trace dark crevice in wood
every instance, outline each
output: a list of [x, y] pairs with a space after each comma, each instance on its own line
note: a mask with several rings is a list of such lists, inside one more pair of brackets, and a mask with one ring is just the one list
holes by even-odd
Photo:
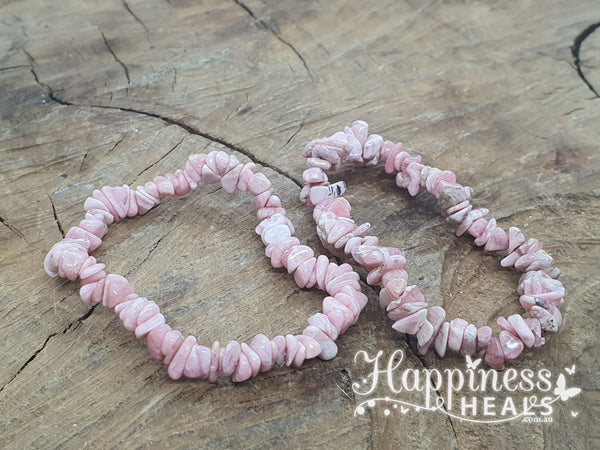
[[176, 149], [185, 139], [185, 137], [184, 137], [169, 150], [156, 161], [152, 163], [145, 168], [137, 174], [136, 178], [131, 182], [128, 184], [130, 185], [134, 183], [141, 175], [154, 166], [164, 159]]
[[124, 61], [120, 60], [110, 45], [106, 37], [102, 31], [101, 33], [102, 37], [105, 45], [110, 54], [111, 54], [116, 62], [121, 66], [124, 71], [127, 80], [127, 84], [130, 85], [131, 83], [128, 67], [122, 62]]
[[132, 10], [128, 4], [125, 0], [121, 0], [124, 7], [127, 11], [134, 19], [134, 20], [140, 24], [148, 35], [151, 33], [145, 24]]
[[0, 68], [0, 72], [17, 69], [22, 68], [28, 68], [31, 66], [25, 65], [19, 65], [15, 66], [11, 66], [2, 68]]
[[52, 198], [48, 194], [48, 198], [51, 204], [52, 209], [55, 222], [58, 228], [58, 229], [64, 239], [65, 233], [57, 214]]
[[[0, 388], [0, 393], [32, 362], [44, 349], [48, 343], [51, 339], [59, 334], [58, 332], [54, 332], [49, 335], [45, 340], [41, 347], [34, 352], [30, 358], [20, 367], [12, 378]], [[91, 307], [87, 312], [80, 317], [73, 321], [69, 323], [66, 327], [62, 332], [62, 334], [66, 334], [70, 330], [75, 330], [81, 326], [85, 320], [89, 318], [96, 308], [97, 304]], [[67, 298], [65, 297], [60, 301], [63, 301]]]
[[24, 233], [23, 233], [17, 228], [12, 225], [5, 219], [1, 217], [0, 218], [0, 223], [1, 223], [5, 226], [12, 232], [18, 236], [22, 239], [27, 242]]
[[[139, 268], [149, 259], [151, 255], [161, 242], [167, 235], [166, 233], [156, 241], [150, 249], [147, 254], [142, 261], [138, 264], [130, 271], [125, 274], [125, 278], [128, 278], [131, 274], [133, 272]], [[171, 230], [167, 233], [171, 233], [173, 231]]]
[[572, 46], [571, 47], [571, 51], [574, 58], [574, 62], [576, 71], [579, 77], [586, 85], [595, 95], [596, 97], [600, 98], [600, 94], [596, 90], [583, 73], [581, 69], [580, 50], [583, 43], [596, 29], [600, 27], [600, 22], [598, 22], [589, 26], [585, 29], [576, 37]]
[[246, 11], [251, 18], [260, 24], [263, 28], [271, 33], [274, 37], [293, 51], [296, 56], [300, 59], [311, 80], [314, 78], [307, 64], [305, 59], [301, 53], [288, 41], [283, 38], [280, 33], [271, 26], [270, 26], [263, 20], [257, 17], [249, 7], [239, 0], [233, 0], [236, 4]]
[[252, 153], [249, 150], [231, 143], [222, 138], [214, 136], [208, 133], [202, 131], [180, 120], [174, 119], [160, 114], [123, 107], [89, 104], [77, 104], [64, 100], [57, 96], [50, 86], [40, 81], [34, 68], [33, 63], [33, 58], [32, 60], [31, 72], [35, 80], [47, 93], [49, 98], [60, 105], [82, 107], [107, 109], [133, 113], [142, 115], [158, 119], [168, 124], [177, 126], [187, 131], [188, 133], [199, 136], [242, 154], [249, 158], [253, 162], [264, 167], [267, 167], [288, 179], [302, 189], [303, 183], [284, 170], [276, 166], [258, 158]]
[[24, 370], [26, 366], [32, 362], [37, 356], [46, 346], [52, 337], [56, 336], [59, 333], [51, 333], [45, 340], [42, 346], [34, 352], [32, 356], [22, 365], [8, 382], [3, 385], [0, 389], [0, 393], [11, 383], [12, 383], [17, 376]]
[[[300, 125], [296, 131], [289, 137], [284, 145], [285, 148], [297, 134], [301, 131], [304, 126], [306, 119], [307, 118], [305, 118]], [[308, 118], [308, 115], [307, 116]]]
[[79, 328], [92, 314], [95, 310], [98, 305], [99, 304], [93, 304], [87, 312], [80, 317], [73, 321], [68, 324], [66, 328], [62, 331], [62, 334], [66, 334], [68, 330], [75, 330]]

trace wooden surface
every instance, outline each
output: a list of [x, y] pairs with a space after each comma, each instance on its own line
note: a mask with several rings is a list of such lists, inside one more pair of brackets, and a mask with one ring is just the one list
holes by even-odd
[[[229, 1], [44, 1], [1, 2], [0, 11], [0, 287], [0, 447], [18, 448], [203, 447], [448, 448], [599, 448], [598, 270], [600, 227], [600, 32], [593, 25], [600, 21], [598, 1], [455, 2]], [[302, 241], [320, 250], [310, 212], [297, 200], [304, 161], [300, 151], [309, 140], [331, 134], [359, 117], [371, 123], [371, 130], [422, 154], [426, 163], [457, 172], [459, 181], [475, 188], [474, 204], [488, 207], [503, 227], [516, 226], [542, 241], [555, 258], [567, 290], [564, 327], [543, 348], [518, 360], [512, 367], [546, 367], [555, 373], [574, 363], [579, 367], [573, 381], [584, 393], [555, 411], [553, 423], [486, 425], [462, 423], [437, 413], [385, 416], [377, 409], [365, 418], [352, 417], [357, 400], [350, 387], [359, 375], [352, 359], [357, 350], [404, 350], [411, 367], [451, 368], [464, 363], [460, 357], [417, 359], [414, 347], [394, 331], [376, 303], [376, 292], [364, 286], [371, 300], [360, 319], [339, 341], [340, 355], [331, 362], [312, 361], [299, 370], [276, 370], [241, 385], [172, 380], [110, 311], [81, 304], [77, 284], [49, 278], [42, 269], [43, 257], [63, 232], [83, 218], [83, 200], [102, 185], [138, 184], [182, 166], [190, 153], [222, 149], [259, 164], [275, 184]], [[111, 272], [125, 274], [142, 294], [157, 301], [175, 326], [204, 342], [302, 331], [306, 317], [320, 309], [321, 293], [297, 289], [288, 274], [271, 268], [253, 228], [256, 223], [247, 198], [209, 185], [182, 199], [169, 199], [143, 217], [113, 225], [96, 256]], [[519, 274], [499, 268], [498, 259], [483, 254], [469, 239], [453, 237], [428, 196], [409, 197], [381, 170], [345, 169], [331, 178], [346, 180], [356, 222], [369, 221], [382, 243], [406, 249], [410, 281], [420, 286], [432, 304], [444, 304], [450, 315], [492, 325], [497, 315], [521, 312], [514, 290]]]

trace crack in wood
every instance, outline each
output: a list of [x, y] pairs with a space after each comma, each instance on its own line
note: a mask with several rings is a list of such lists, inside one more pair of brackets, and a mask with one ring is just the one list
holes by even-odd
[[18, 236], [27, 243], [24, 233], [23, 233], [17, 228], [12, 225], [5, 219], [1, 217], [0, 218], [0, 223], [1, 223], [5, 226], [12, 232]]
[[141, 175], [164, 159], [176, 149], [185, 139], [185, 137], [184, 137], [176, 144], [156, 161], [152, 163], [137, 174], [136, 178], [131, 182], [128, 184], [130, 185], [134, 183]]
[[134, 20], [140, 24], [148, 35], [151, 33], [145, 24], [132, 10], [128, 4], [125, 0], [121, 0], [124, 7], [127, 11], [134, 19]]
[[59, 231], [64, 239], [65, 233], [57, 214], [52, 198], [48, 194], [48, 198], [51, 204], [54, 219]]
[[239, 0], [233, 0], [236, 4], [246, 11], [247, 14], [254, 20], [259, 23], [262, 27], [268, 31], [278, 40], [293, 51], [295, 55], [299, 58], [312, 81], [314, 79], [312, 74], [307, 64], [305, 59], [301, 53], [288, 41], [283, 38], [280, 33], [271, 26], [267, 24], [264, 20], [257, 17], [254, 13], [249, 7]]
[[47, 93], [49, 98], [60, 105], [67, 106], [107, 109], [137, 114], [158, 119], [168, 124], [177, 126], [187, 131], [188, 133], [202, 137], [208, 140], [219, 144], [229, 149], [243, 154], [256, 164], [267, 167], [288, 179], [302, 189], [303, 183], [292, 175], [275, 165], [260, 159], [247, 149], [231, 143], [224, 139], [202, 131], [180, 120], [174, 119], [160, 114], [124, 107], [89, 104], [80, 104], [69, 102], [58, 97], [50, 86], [40, 81], [32, 63], [31, 72], [35, 80]]
[[572, 46], [571, 47], [571, 52], [574, 58], [574, 63], [576, 71], [579, 77], [594, 94], [598, 98], [600, 98], [600, 94], [596, 90], [589, 80], [586, 77], [583, 73], [581, 67], [580, 52], [581, 46], [586, 39], [598, 28], [600, 27], [600, 22], [590, 25], [585, 29], [576, 37]]
[[111, 54], [116, 62], [121, 66], [124, 71], [127, 80], [127, 84], [130, 85], [131, 83], [129, 72], [129, 71], [126, 65], [124, 64], [122, 60], [120, 60], [110, 45], [106, 37], [102, 31], [101, 30], [101, 34], [105, 45], [110, 54]]
[[[60, 334], [57, 332], [53, 332], [47, 337], [41, 347], [34, 352], [17, 371], [10, 380], [3, 385], [0, 389], [0, 393], [10, 384], [15, 380], [18, 375], [22, 373], [25, 368], [42, 352], [47, 345], [51, 339]], [[88, 319], [95, 310], [98, 304], [95, 304], [84, 314], [80, 317], [69, 323], [66, 327], [62, 332], [63, 335], [67, 333], [67, 331], [71, 330], [75, 330], [81, 326], [86, 319]], [[68, 297], [64, 297], [61, 301], [63, 301]]]

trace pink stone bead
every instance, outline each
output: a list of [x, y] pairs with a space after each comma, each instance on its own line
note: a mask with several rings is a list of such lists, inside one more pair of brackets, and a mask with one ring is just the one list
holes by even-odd
[[54, 245], [46, 257], [44, 263], [45, 272], [52, 277], [60, 276], [62, 278], [67, 278], [72, 281], [76, 279], [82, 267], [88, 256], [89, 241], [78, 239], [64, 238], [63, 240]]
[[254, 163], [245, 163], [240, 173], [238, 180], [238, 189], [243, 192], [248, 192], [248, 183], [251, 178], [255, 173], [255, 169], [256, 167]]
[[506, 331], [510, 333], [510, 334], [517, 335], [517, 334], [516, 330], [515, 330], [507, 319], [503, 317], [498, 317], [497, 319], [497, 323], [501, 329]]
[[418, 302], [402, 303], [398, 305], [393, 301], [387, 308], [393, 307], [393, 309], [390, 309], [388, 313], [388, 318], [393, 321], [398, 321], [416, 313], [416, 312], [427, 309], [428, 304], [424, 302]]
[[294, 274], [294, 278], [298, 286], [301, 288], [309, 287], [308, 285], [311, 280], [312, 275], [316, 265], [316, 258], [313, 257], [302, 262], [299, 267], [295, 270]]
[[426, 317], [422, 324], [418, 330], [416, 334], [417, 344], [420, 354], [423, 350], [425, 344], [433, 339], [434, 330], [433, 325]]
[[508, 317], [508, 321], [512, 326], [512, 328], [516, 331], [517, 335], [525, 345], [529, 348], [533, 347], [535, 341], [535, 337], [533, 333], [528, 326], [521, 315], [515, 314]]
[[163, 362], [168, 366], [175, 355], [184, 340], [182, 334], [177, 330], [172, 330], [165, 334], [162, 344], [161, 349], [164, 356]]
[[261, 372], [265, 372], [271, 369], [274, 364], [270, 339], [266, 336], [262, 334], [257, 334], [253, 339], [250, 346], [255, 352], [259, 357], [261, 362], [260, 369]]
[[168, 369], [168, 373], [171, 378], [175, 380], [179, 379], [183, 375], [186, 362], [191, 353], [193, 348], [196, 343], [196, 338], [193, 336], [187, 336], [184, 340], [169, 364]]
[[427, 313], [427, 309], [422, 309], [418, 311], [395, 322], [392, 326], [397, 331], [410, 334], [416, 334], [426, 319]]
[[242, 354], [245, 355], [250, 365], [251, 371], [251, 375], [252, 377], [256, 376], [259, 372], [261, 367], [262, 362], [258, 354], [246, 343], [242, 343], [241, 346]]
[[225, 349], [223, 357], [222, 370], [225, 375], [229, 375], [233, 374], [235, 370], [238, 363], [241, 352], [241, 345], [236, 341], [234, 340], [229, 342]]
[[248, 359], [246, 355], [241, 351], [239, 358], [239, 360], [234, 373], [232, 377], [232, 381], [237, 382], [242, 382], [248, 379], [252, 376], [252, 368]]
[[427, 315], [427, 320], [431, 323], [432, 327], [432, 333], [429, 339], [421, 341], [419, 341], [418, 349], [420, 354], [425, 355], [428, 351], [435, 338], [436, 338], [444, 322], [446, 317], [446, 313], [443, 308], [438, 306], [434, 306], [428, 310]]
[[165, 323], [165, 318], [162, 314], [158, 313], [151, 318], [140, 324], [135, 328], [135, 335], [139, 338], [144, 337], [153, 330]]
[[488, 326], [483, 326], [478, 329], [477, 334], [477, 351], [480, 352], [488, 347], [491, 340], [492, 334], [492, 329]]
[[235, 192], [238, 185], [239, 178], [241, 173], [244, 166], [243, 164], [238, 164], [223, 176], [220, 181], [222, 186], [225, 191], [231, 194]]
[[448, 338], [450, 326], [449, 322], [444, 322], [440, 328], [440, 330], [438, 334], [434, 340], [434, 347], [438, 355], [443, 358], [446, 354]]
[[189, 378], [199, 378], [206, 377], [210, 369], [210, 349], [204, 346], [194, 345], [191, 350], [187, 359], [183, 371], [183, 375]]
[[251, 177], [248, 182], [248, 189], [251, 194], [255, 196], [263, 193], [271, 188], [271, 183], [265, 175], [261, 173], [257, 173]]
[[[88, 251], [91, 252], [93, 251], [101, 245], [102, 241], [99, 237], [95, 235], [80, 227], [71, 227], [66, 234], [66, 238], [86, 240], [89, 242], [89, 246]], [[100, 223], [104, 224], [103, 222]]]
[[314, 326], [320, 330], [325, 333], [330, 340], [336, 340], [340, 333], [338, 329], [328, 317], [324, 314], [320, 313], [316, 313], [308, 319], [308, 323], [312, 326]]
[[162, 360], [164, 356], [162, 352], [162, 342], [166, 334], [171, 331], [171, 327], [167, 324], [163, 324], [155, 328], [148, 334], [146, 342], [150, 354], [154, 359], [158, 360]]
[[467, 321], [461, 318], [455, 318], [450, 323], [450, 328], [448, 338], [448, 348], [453, 351], [459, 352], [462, 344], [465, 329], [468, 325]]
[[113, 308], [122, 301], [130, 294], [135, 293], [135, 288], [122, 276], [114, 274], [109, 274], [106, 278], [103, 298], [101, 303], [108, 308]]
[[304, 361], [306, 357], [306, 349], [302, 343], [298, 341], [297, 342], [297, 349], [292, 362], [293, 366], [297, 368], [301, 367], [301, 366]]
[[400, 299], [407, 287], [407, 283], [405, 279], [401, 278], [395, 278], [385, 284], [385, 288], [381, 289], [379, 297], [380, 301], [379, 303], [381, 308], [387, 308], [389, 304], [395, 301]]
[[524, 344], [520, 339], [506, 331], [501, 331], [499, 335], [500, 344], [502, 348], [502, 351], [506, 360], [510, 360], [514, 359], [520, 355], [524, 348]]
[[323, 312], [335, 326], [339, 331], [341, 335], [352, 323], [354, 319], [352, 312], [341, 303], [333, 297], [327, 296], [323, 301]]
[[353, 272], [346, 272], [336, 276], [330, 281], [326, 285], [326, 290], [330, 295], [334, 296], [343, 290], [345, 286], [350, 286], [356, 290], [360, 290], [359, 276], [356, 272], [352, 271]]
[[477, 345], [477, 333], [478, 331], [476, 325], [470, 324], [465, 328], [463, 336], [460, 350], [461, 354], [466, 355], [473, 355], [476, 353]]
[[303, 335], [310, 337], [316, 341], [321, 346], [321, 351], [318, 356], [321, 360], [329, 360], [334, 358], [337, 354], [338, 348], [335, 342], [330, 338], [325, 333], [315, 326], [311, 325], [303, 330]]
[[309, 247], [304, 245], [298, 245], [291, 250], [288, 257], [286, 266], [289, 274], [293, 273], [298, 267], [299, 267], [301, 263], [313, 257], [315, 252]]
[[538, 347], [545, 344], [545, 339], [541, 335], [541, 325], [539, 320], [535, 318], [528, 318], [524, 320], [534, 335], [535, 338], [534, 343], [534, 347]]
[[321, 352], [321, 347], [319, 343], [314, 339], [306, 335], [302, 334], [303, 335], [296, 335], [295, 337], [299, 343], [303, 345], [305, 349], [305, 359], [311, 359], [317, 357]]
[[327, 161], [319, 158], [309, 158], [308, 157], [307, 162], [308, 167], [316, 167], [321, 169], [325, 171], [330, 169], [331, 168], [331, 164]]
[[485, 362], [491, 367], [497, 370], [502, 370], [504, 367], [504, 355], [500, 341], [497, 337], [492, 337], [488, 346], [485, 357]]
[[306, 169], [303, 173], [303, 180], [305, 184], [314, 184], [323, 183], [328, 181], [328, 177], [322, 169], [317, 167]]
[[271, 263], [274, 268], [278, 268], [283, 267], [287, 264], [287, 260], [290, 251], [294, 248], [299, 245], [299, 240], [295, 237], [289, 237], [289, 238], [278, 240], [267, 245], [265, 252], [266, 256], [271, 259]]
[[466, 232], [476, 220], [482, 218], [490, 212], [485, 208], [478, 208], [480, 209], [471, 210], [464, 219], [458, 227], [456, 231], [456, 236], [460, 236]]

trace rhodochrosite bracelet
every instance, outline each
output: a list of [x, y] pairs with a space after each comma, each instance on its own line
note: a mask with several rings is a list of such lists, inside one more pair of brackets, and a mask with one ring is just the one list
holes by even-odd
[[[336, 265], [325, 256], [315, 257], [312, 249], [300, 243], [293, 235], [294, 228], [266, 176], [256, 172], [254, 163], [241, 164], [235, 157], [221, 151], [190, 156], [184, 169], [158, 177], [134, 190], [128, 187], [103, 187], [85, 201], [86, 218], [69, 230], [64, 239], [53, 246], [43, 263], [49, 276], [81, 280], [80, 298], [88, 305], [101, 303], [109, 308], [114, 308], [127, 329], [135, 332], [137, 337], [145, 337], [150, 354], [167, 365], [170, 378], [207, 378], [213, 383], [221, 374], [232, 376], [232, 381], [239, 382], [276, 367], [293, 365], [299, 367], [304, 360], [316, 357], [331, 359], [337, 354], [336, 338], [355, 322], [367, 301], [367, 297], [361, 292], [358, 275], [349, 264]], [[169, 326], [156, 303], [136, 294], [134, 287], [123, 276], [105, 273], [104, 265], [88, 254], [98, 248], [107, 230], [107, 225], [124, 218], [144, 214], [157, 204], [161, 196], [184, 195], [196, 189], [199, 183], [218, 183], [230, 194], [238, 190], [252, 194], [252, 203], [260, 222], [256, 229], [266, 247], [266, 254], [275, 268], [285, 267], [299, 286], [309, 288], [315, 286], [329, 294], [323, 301], [323, 313], [317, 313], [308, 319], [309, 324], [300, 335], [280, 335], [270, 339], [262, 334], [256, 335], [249, 344], [232, 341], [222, 348], [216, 340], [210, 347], [197, 344], [195, 336], [186, 336]]]
[[[424, 355], [432, 345], [441, 358], [448, 349], [468, 355], [485, 353], [485, 360], [492, 368], [503, 369], [505, 360], [515, 359], [524, 349], [543, 345], [545, 341], [540, 331], [556, 331], [563, 321], [559, 309], [564, 301], [565, 290], [561, 282], [556, 279], [561, 272], [552, 266], [552, 258], [543, 250], [540, 242], [535, 239], [526, 240], [519, 228], [511, 227], [508, 234], [498, 226], [495, 219], [484, 219], [489, 212], [486, 208], [473, 209], [470, 203], [472, 189], [458, 184], [454, 173], [422, 164], [420, 156], [412, 155], [404, 151], [401, 143], [395, 144], [377, 135], [369, 135], [367, 123], [358, 120], [341, 132], [336, 133], [329, 138], [314, 140], [307, 145], [303, 154], [309, 167], [303, 174], [304, 186], [301, 199], [314, 208], [313, 216], [317, 224], [317, 232], [324, 246], [336, 256], [351, 257], [368, 271], [367, 282], [372, 285], [381, 284], [380, 303], [394, 322], [392, 327], [400, 332], [416, 335], [419, 352]], [[344, 160], [358, 166], [373, 166], [380, 162], [384, 164], [386, 173], [396, 173], [396, 185], [406, 188], [412, 197], [425, 189], [436, 197], [442, 214], [459, 236], [467, 232], [475, 238], [475, 244], [502, 256], [501, 265], [524, 271], [517, 288], [521, 304], [530, 316], [525, 318], [518, 314], [498, 318], [497, 322], [501, 330], [498, 337], [493, 336], [490, 326], [476, 327], [460, 317], [446, 322], [446, 311], [440, 306], [429, 307], [417, 285], [407, 286], [408, 274], [404, 269], [406, 261], [403, 252], [397, 248], [379, 246], [375, 236], [361, 236], [370, 228], [369, 223], [358, 226], [350, 219], [350, 203], [340, 196], [345, 192], [345, 184], [341, 182], [330, 184], [325, 172], [338, 167]]]

